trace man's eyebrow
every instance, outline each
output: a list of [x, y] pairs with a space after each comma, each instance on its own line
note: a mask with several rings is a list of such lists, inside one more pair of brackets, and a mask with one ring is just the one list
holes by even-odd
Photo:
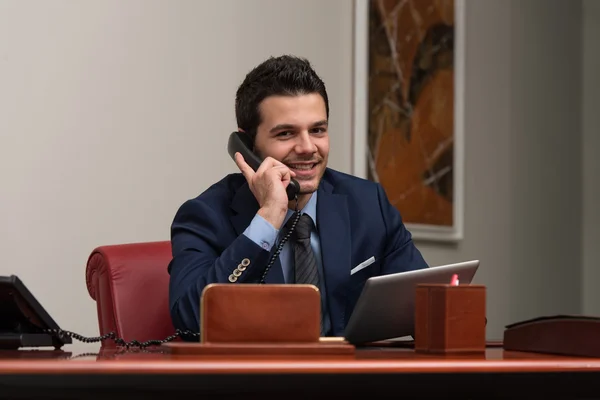
[[326, 120], [323, 120], [316, 122], [311, 126], [315, 127], [326, 126], [328, 125], [328, 121]]
[[[295, 125], [291, 124], [279, 124], [270, 129], [270, 133], [275, 133], [273, 132], [284, 130], [290, 130], [298, 128]], [[327, 120], [321, 120], [311, 124], [311, 127], [320, 127], [329, 125]]]
[[283, 130], [287, 130], [294, 129], [295, 127], [294, 125], [290, 124], [280, 124], [278, 125], [277, 125], [272, 128], [271, 128], [270, 132], [273, 133], [277, 131]]

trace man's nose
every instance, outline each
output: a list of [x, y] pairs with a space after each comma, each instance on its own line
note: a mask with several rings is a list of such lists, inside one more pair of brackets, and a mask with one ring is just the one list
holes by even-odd
[[301, 133], [298, 137], [298, 141], [296, 145], [296, 152], [301, 154], [312, 153], [316, 152], [317, 148], [313, 142], [310, 133], [306, 131]]

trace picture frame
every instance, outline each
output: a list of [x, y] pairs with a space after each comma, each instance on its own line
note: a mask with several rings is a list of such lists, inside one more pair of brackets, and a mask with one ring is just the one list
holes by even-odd
[[[451, 179], [451, 202], [446, 201], [445, 217], [447, 221], [451, 210], [451, 223], [429, 223], [419, 220], [419, 214], [415, 213], [412, 221], [406, 218], [402, 205], [397, 205], [406, 227], [411, 233], [414, 240], [453, 242], [462, 240], [464, 235], [464, 103], [465, 57], [465, 0], [447, 0], [453, 3], [454, 14], [453, 37], [453, 61], [451, 70], [453, 74], [453, 115], [451, 146], [451, 178], [446, 177], [446, 181]], [[381, 7], [383, 0], [354, 0], [353, 77], [353, 109], [352, 174], [358, 177], [379, 181], [373, 171], [377, 172], [369, 143], [370, 127], [369, 91], [370, 39], [370, 4], [376, 4]], [[419, 190], [423, 193], [427, 175], [425, 171]], [[429, 215], [423, 209], [423, 204], [419, 204], [418, 199], [411, 204], [418, 204], [422, 215]], [[382, 184], [387, 193], [392, 188], [388, 177], [388, 187]], [[399, 7], [409, 2], [405, 0], [396, 0]], [[401, 162], [395, 167], [399, 170], [403, 167]]]

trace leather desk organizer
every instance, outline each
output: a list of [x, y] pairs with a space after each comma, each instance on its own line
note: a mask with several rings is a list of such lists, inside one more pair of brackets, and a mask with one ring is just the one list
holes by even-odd
[[415, 351], [419, 352], [441, 354], [478, 353], [486, 352], [486, 287], [481, 285], [460, 285], [456, 286], [447, 284], [418, 284], [416, 288], [415, 307]]
[[600, 317], [561, 315], [555, 316], [546, 316], [523, 321], [506, 326], [503, 341], [504, 350], [552, 354], [569, 356], [592, 357], [600, 357]]
[[336, 355], [354, 354], [355, 347], [343, 340], [326, 338], [320, 338], [321, 303], [320, 292], [316, 286], [299, 284], [210, 284], [202, 292], [200, 307], [201, 311], [200, 342], [181, 342], [164, 344], [172, 353], [183, 354], [228, 355]]

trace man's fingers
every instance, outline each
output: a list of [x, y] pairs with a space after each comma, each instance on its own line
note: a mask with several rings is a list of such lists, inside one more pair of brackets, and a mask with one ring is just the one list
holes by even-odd
[[277, 160], [271, 157], [266, 157], [261, 164], [259, 171], [263, 171], [274, 167], [286, 167], [285, 164], [284, 164]]
[[261, 175], [266, 174], [274, 177], [284, 183], [288, 183], [296, 174], [284, 164], [268, 156], [261, 164], [257, 171], [254, 171], [245, 161], [242, 155], [238, 151], [235, 155], [235, 161], [238, 167], [248, 182], [250, 183], [256, 174]]
[[273, 171], [278, 177], [280, 179], [284, 182], [289, 182], [294, 175], [295, 175], [287, 166], [283, 165], [279, 166], [277, 166], [270, 169], [270, 171]]
[[287, 166], [281, 162], [273, 158], [269, 157], [267, 157], [263, 162], [260, 167], [259, 170], [261, 172], [267, 171], [265, 170], [270, 169], [276, 168], [277, 169], [282, 169], [286, 171], [293, 177], [297, 174], [293, 171]]
[[255, 173], [253, 169], [246, 163], [242, 155], [238, 152], [236, 152], [235, 156], [235, 160], [236, 164], [248, 182], [249, 181]]

